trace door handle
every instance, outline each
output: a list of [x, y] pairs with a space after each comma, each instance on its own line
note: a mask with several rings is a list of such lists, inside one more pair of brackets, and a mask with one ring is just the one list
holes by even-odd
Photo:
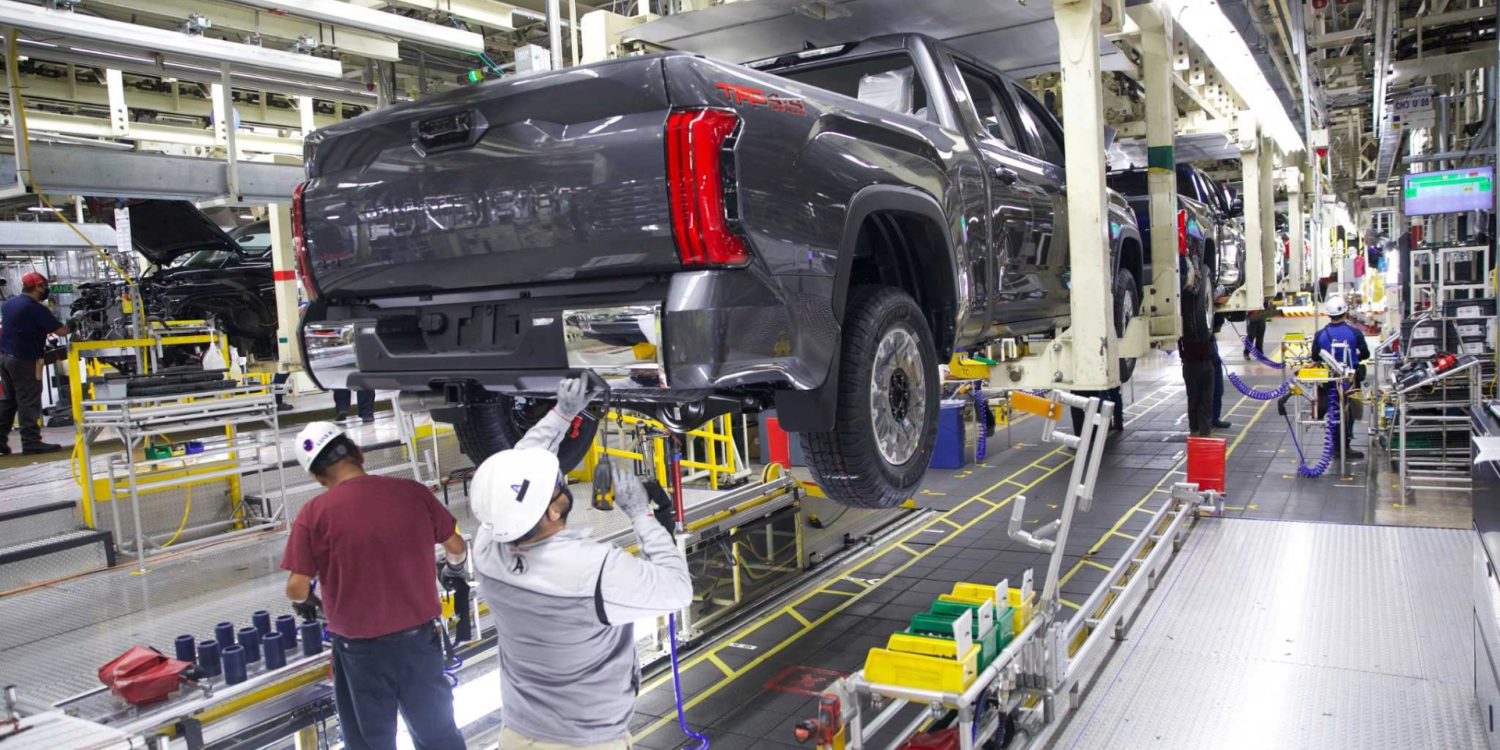
[[1014, 185], [1018, 180], [1019, 176], [1016, 171], [1004, 166], [997, 166], [992, 169], [995, 178], [1005, 185]]

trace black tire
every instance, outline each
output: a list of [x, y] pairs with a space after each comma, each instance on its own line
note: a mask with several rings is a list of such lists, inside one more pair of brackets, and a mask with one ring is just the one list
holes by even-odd
[[1212, 291], [1200, 262], [1199, 267], [1197, 294], [1184, 293], [1182, 299], [1183, 326], [1182, 330], [1185, 338], [1195, 340], [1206, 339], [1213, 329], [1214, 319], [1213, 305], [1211, 297]]
[[[1133, 272], [1126, 268], [1121, 268], [1114, 278], [1112, 294], [1114, 307], [1113, 312], [1117, 337], [1123, 337], [1128, 323], [1137, 316], [1140, 308], [1139, 289]], [[1131, 379], [1136, 363], [1136, 358], [1120, 357], [1119, 362], [1120, 383], [1125, 383]]]
[[[862, 286], [851, 291], [842, 331], [842, 349], [837, 387], [836, 430], [801, 434], [803, 448], [816, 481], [829, 497], [849, 507], [892, 508], [909, 499], [928, 468], [935, 444], [940, 398], [934, 340], [920, 306], [905, 292], [892, 287]], [[873, 377], [883, 342], [888, 347], [885, 360], [892, 363], [883, 408], [889, 410], [889, 425], [899, 431], [883, 452], [873, 416]], [[903, 368], [891, 352], [914, 355], [914, 366]], [[909, 444], [910, 455], [900, 456]], [[894, 462], [886, 453], [896, 452]]]
[[[462, 453], [476, 466], [495, 453], [514, 447], [530, 429], [554, 407], [555, 401], [551, 399], [518, 399], [506, 396], [498, 396], [492, 401], [466, 404], [453, 423]], [[588, 453], [598, 428], [598, 417], [586, 411], [577, 424], [576, 435], [572, 430], [565, 436], [557, 451], [561, 468], [566, 472], [576, 468]]]

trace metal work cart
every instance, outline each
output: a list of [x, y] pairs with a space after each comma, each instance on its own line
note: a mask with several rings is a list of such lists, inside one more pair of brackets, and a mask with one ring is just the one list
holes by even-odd
[[[84, 400], [78, 462], [87, 497], [108, 502], [117, 540], [124, 538], [119, 501], [130, 501], [134, 542], [116, 542], [122, 550], [132, 552], [143, 569], [149, 546], [165, 547], [185, 534], [238, 525], [237, 534], [269, 529], [281, 520], [282, 509], [267, 490], [266, 471], [274, 471], [281, 490], [274, 497], [285, 496], [277, 407], [273, 388], [263, 385], [239, 385], [227, 380], [224, 389], [179, 395]], [[189, 508], [183, 513], [183, 522], [174, 533], [151, 535], [143, 528], [140, 507], [142, 493], [226, 479], [229, 486], [230, 518], [188, 527]], [[223, 435], [192, 440], [200, 449], [153, 459], [137, 458], [137, 450], [142, 450], [152, 438], [222, 429]], [[104, 494], [96, 491], [94, 463], [98, 440], [108, 434], [118, 437], [123, 451], [108, 455], [104, 468], [107, 481]], [[264, 507], [252, 509], [243, 504], [242, 480], [250, 472], [258, 476]], [[246, 426], [261, 426], [264, 430], [241, 431]]]

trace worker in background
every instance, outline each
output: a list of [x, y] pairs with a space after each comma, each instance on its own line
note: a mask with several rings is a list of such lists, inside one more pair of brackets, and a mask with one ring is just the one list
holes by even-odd
[[[1324, 311], [1331, 321], [1316, 333], [1312, 347], [1312, 361], [1320, 367], [1322, 363], [1321, 352], [1330, 352], [1341, 364], [1354, 373], [1354, 388], [1361, 387], [1365, 373], [1364, 361], [1371, 355], [1363, 334], [1347, 322], [1347, 305], [1343, 297], [1335, 295], [1328, 298], [1324, 305]], [[1345, 455], [1354, 459], [1363, 458], [1365, 454], [1352, 448], [1353, 424], [1357, 416], [1352, 408], [1346, 408], [1349, 413], [1338, 415], [1341, 426], [1339, 433], [1344, 441]], [[1326, 408], [1328, 396], [1327, 386], [1320, 386], [1318, 392], [1319, 410]]]
[[[376, 392], [370, 388], [359, 388], [354, 390], [354, 395], [357, 400], [357, 415], [363, 423], [372, 423], [375, 419], [375, 408]], [[349, 411], [351, 403], [351, 391], [347, 389], [332, 389], [336, 421], [343, 421], [349, 418]]]
[[1247, 316], [1246, 339], [1244, 350], [1244, 356], [1246, 360], [1251, 359], [1251, 348], [1265, 355], [1264, 341], [1269, 319], [1274, 316], [1275, 307], [1273, 298], [1266, 298], [1262, 309], [1250, 311]]
[[48, 335], [65, 336], [70, 333], [70, 327], [58, 320], [49, 307], [43, 304], [50, 295], [48, 280], [39, 273], [29, 272], [21, 278], [21, 293], [0, 304], [0, 388], [0, 456], [12, 453], [7, 439], [13, 424], [18, 421], [22, 453], [37, 454], [58, 451], [62, 446], [44, 442], [41, 433], [42, 413], [43, 359]]
[[[290, 572], [285, 591], [300, 615], [309, 620], [322, 608], [332, 639], [336, 707], [346, 746], [352, 750], [395, 750], [398, 712], [404, 717], [415, 746], [422, 750], [460, 750], [466, 746], [454, 720], [452, 690], [444, 674], [444, 654], [437, 622], [440, 610], [435, 571], [435, 545], [441, 545], [445, 554], [444, 577], [461, 576], [468, 551], [451, 514], [423, 484], [407, 479], [365, 474], [363, 453], [337, 425], [313, 421], [299, 433], [295, 447], [297, 460], [327, 490], [302, 508], [293, 525], [281, 567]], [[320, 583], [321, 599], [313, 590], [314, 578]]]
[[559, 388], [558, 405], [512, 448], [489, 457], [476, 471], [471, 498], [474, 514], [481, 524], [475, 538], [475, 568], [482, 595], [491, 605], [500, 653], [503, 728], [499, 750], [571, 748], [612, 749], [629, 747], [629, 725], [640, 683], [633, 622], [682, 609], [692, 602], [692, 583], [684, 554], [649, 510], [645, 489], [626, 463], [614, 464], [613, 489], [617, 507], [630, 519], [638, 540], [639, 556], [589, 538], [588, 531], [568, 528], [567, 521], [574, 502], [554, 452], [573, 419], [589, 402], [583, 382], [567, 379]]
[[1184, 382], [1186, 389], [1189, 432], [1191, 436], [1206, 437], [1211, 435], [1213, 415], [1212, 410], [1213, 383], [1216, 353], [1210, 316], [1197, 314], [1205, 308], [1211, 309], [1212, 305], [1206, 275], [1196, 269], [1197, 263], [1184, 262], [1182, 276], [1185, 280], [1181, 300], [1183, 326], [1179, 344]]

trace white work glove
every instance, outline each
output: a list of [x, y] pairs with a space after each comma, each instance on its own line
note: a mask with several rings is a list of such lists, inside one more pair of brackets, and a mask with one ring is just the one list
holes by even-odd
[[584, 379], [580, 377], [570, 377], [561, 381], [558, 387], [556, 408], [560, 415], [566, 419], [571, 420], [581, 414], [588, 405], [590, 400], [587, 391], [587, 385]]
[[645, 488], [627, 462], [614, 462], [612, 466], [612, 477], [614, 497], [617, 505], [632, 521], [648, 516], [650, 512]]

